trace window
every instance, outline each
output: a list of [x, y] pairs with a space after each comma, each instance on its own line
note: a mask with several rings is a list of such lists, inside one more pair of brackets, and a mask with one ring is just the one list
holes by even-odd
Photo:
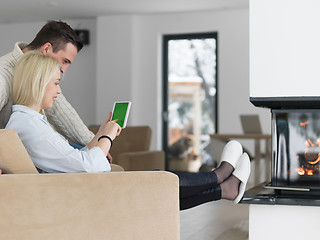
[[177, 171], [185, 171], [196, 172], [202, 167], [213, 164], [213, 158], [206, 149], [210, 142], [210, 134], [216, 133], [217, 127], [217, 32], [212, 33], [204, 33], [173, 35], [165, 35], [163, 38], [163, 91], [163, 147], [166, 154], [166, 169]]

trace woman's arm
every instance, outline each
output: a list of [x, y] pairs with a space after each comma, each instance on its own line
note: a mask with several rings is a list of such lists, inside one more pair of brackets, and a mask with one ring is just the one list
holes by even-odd
[[111, 117], [111, 113], [110, 112], [108, 116], [106, 119], [101, 125], [97, 133], [92, 140], [88, 145], [88, 149], [90, 149], [96, 146], [102, 149], [106, 156], [108, 155], [111, 145], [111, 141], [107, 138], [101, 138], [98, 142], [98, 139], [102, 136], [108, 136], [110, 137], [112, 141], [119, 135], [121, 131], [121, 127], [115, 122], [117, 121], [110, 121]]

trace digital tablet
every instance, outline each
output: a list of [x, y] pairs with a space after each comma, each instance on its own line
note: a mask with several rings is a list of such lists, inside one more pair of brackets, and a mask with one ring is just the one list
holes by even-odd
[[114, 103], [112, 112], [112, 116], [111, 120], [115, 120], [118, 119], [117, 123], [123, 128], [125, 128], [127, 123], [127, 121], [129, 114], [131, 106], [131, 102], [129, 101], [118, 101]]

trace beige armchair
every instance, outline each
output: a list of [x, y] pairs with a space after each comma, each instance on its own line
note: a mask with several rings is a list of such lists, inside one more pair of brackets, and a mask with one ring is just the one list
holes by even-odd
[[96, 239], [121, 239], [172, 240], [179, 239], [179, 214], [178, 179], [176, 175], [164, 171], [142, 172], [118, 172], [91, 174], [85, 173], [63, 174], [39, 174], [33, 164], [18, 136], [14, 130], [0, 130], [0, 167], [4, 174], [0, 175], [0, 223], [1, 239]]
[[[148, 126], [128, 126], [122, 130], [121, 134], [114, 140], [110, 153], [113, 159], [113, 163], [117, 164], [124, 168], [125, 171], [145, 171], [158, 169], [159, 170], [165, 170], [165, 155], [163, 151], [150, 151], [151, 138], [152, 132], [151, 128]], [[90, 126], [89, 128], [92, 132], [96, 133], [100, 127], [96, 126]]]

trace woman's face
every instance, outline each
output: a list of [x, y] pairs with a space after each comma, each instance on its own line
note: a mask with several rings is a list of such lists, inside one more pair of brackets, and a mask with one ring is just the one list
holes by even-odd
[[47, 85], [45, 91], [45, 93], [41, 103], [41, 109], [48, 109], [52, 108], [54, 101], [55, 103], [55, 98], [61, 93], [61, 89], [59, 85], [60, 81], [60, 70], [58, 69], [54, 76]]

